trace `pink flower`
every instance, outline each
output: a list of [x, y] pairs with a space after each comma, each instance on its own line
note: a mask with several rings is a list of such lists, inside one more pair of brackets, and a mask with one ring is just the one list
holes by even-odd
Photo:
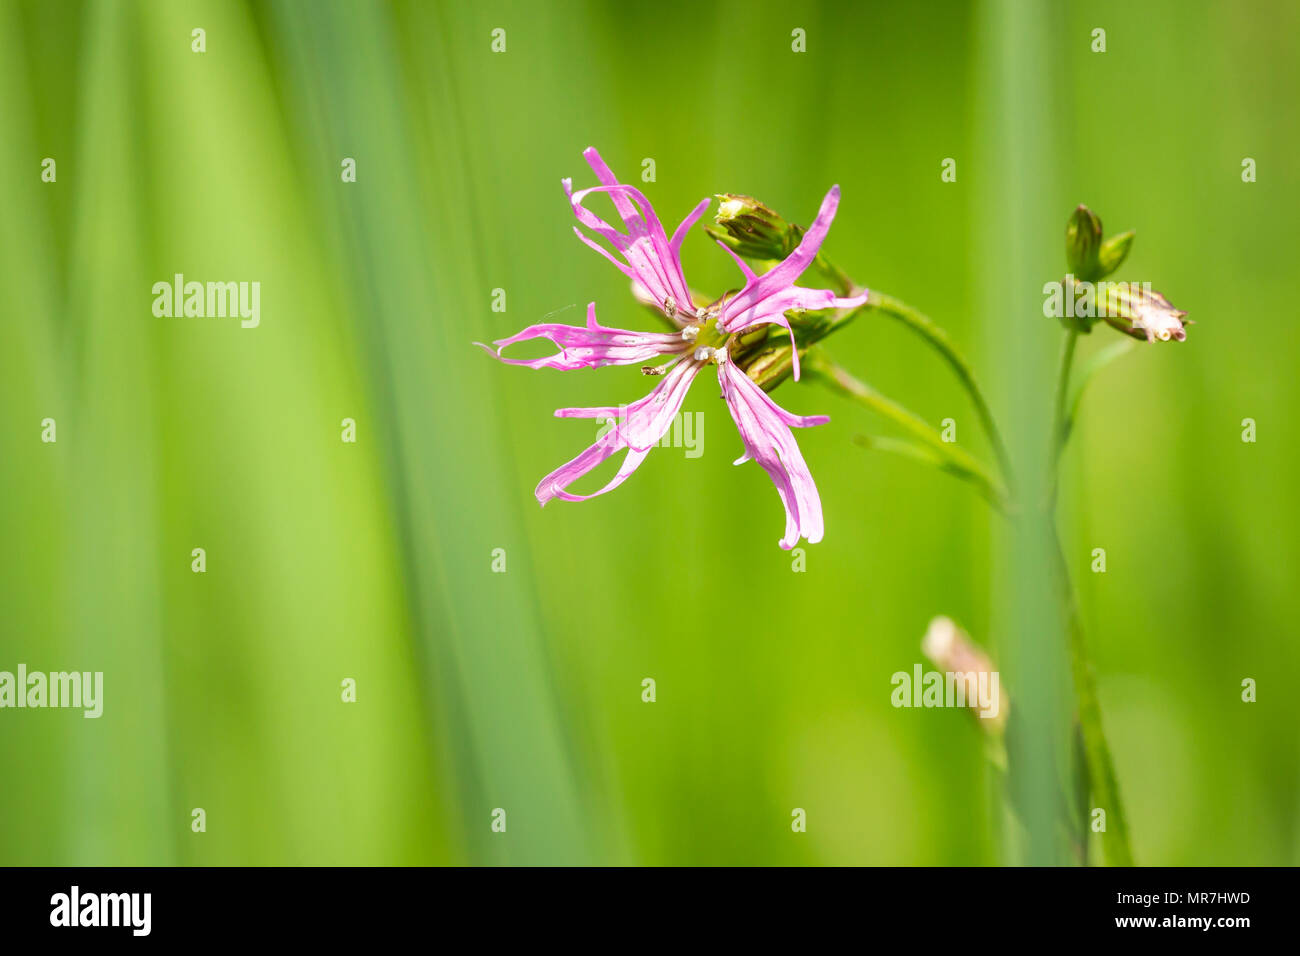
[[[687, 285], [680, 260], [681, 241], [710, 205], [707, 197], [692, 210], [669, 238], [648, 200], [636, 187], [619, 183], [593, 147], [583, 153], [601, 185], [574, 192], [569, 179], [562, 182], [579, 224], [610, 245], [612, 252], [575, 225], [578, 238], [611, 261], [631, 280], [636, 298], [660, 308], [679, 332], [647, 333], [604, 327], [597, 322], [594, 303], [589, 304], [586, 328], [551, 323], [534, 325], [496, 343], [495, 355], [508, 364], [571, 370], [667, 359], [660, 367], [642, 369], [663, 378], [648, 395], [627, 407], [559, 408], [556, 417], [611, 419], [612, 425], [592, 446], [541, 480], [534, 494], [543, 506], [554, 497], [577, 502], [611, 491], [631, 475], [670, 428], [696, 375], [705, 365], [715, 364], [723, 395], [746, 450], [736, 464], [756, 460], [774, 481], [788, 517], [780, 546], [790, 550], [801, 537], [814, 544], [823, 538], [823, 516], [816, 486], [790, 429], [828, 423], [828, 416], [795, 416], [778, 407], [730, 358], [731, 337], [763, 324], [776, 324], [794, 336], [785, 312], [854, 307], [866, 302], [867, 294], [840, 299], [831, 290], [802, 288], [793, 284], [816, 256], [833, 219], [839, 199], [838, 185], [827, 192], [817, 217], [796, 248], [785, 260], [760, 277], [735, 255], [746, 282], [737, 294], [708, 305], [697, 304]], [[572, 483], [623, 450], [627, 453], [617, 473], [604, 487], [586, 496], [567, 491]], [[548, 339], [560, 349], [556, 354], [533, 360], [511, 359], [500, 354], [508, 345], [539, 338]], [[583, 201], [592, 193], [608, 193], [625, 229], [620, 231], [586, 208]], [[794, 378], [798, 379], [798, 351], [794, 350]]]

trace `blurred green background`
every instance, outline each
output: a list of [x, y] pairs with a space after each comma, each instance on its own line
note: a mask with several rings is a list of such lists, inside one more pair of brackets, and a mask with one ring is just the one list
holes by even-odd
[[[472, 347], [542, 319], [579, 322], [590, 299], [606, 324], [653, 329], [615, 269], [575, 241], [560, 178], [592, 184], [580, 151], [595, 144], [622, 179], [640, 184], [670, 227], [703, 195], [748, 192], [805, 224], [834, 181], [845, 196], [825, 250], [859, 280], [931, 313], [974, 361], [1019, 455], [1041, 440], [1060, 330], [1041, 314], [1042, 284], [1061, 275], [1065, 218], [1079, 201], [1139, 238], [1122, 278], [1151, 281], [1196, 321], [1185, 344], [1138, 349], [1101, 374], [1065, 463], [1061, 524], [1096, 658], [1103, 705], [1139, 863], [1284, 864], [1300, 862], [1300, 652], [1296, 647], [1298, 331], [1294, 316], [1300, 19], [1293, 2], [675, 3], [67, 2], [0, 2], [0, 310], [0, 668], [104, 671], [104, 717], [54, 710], [0, 710], [0, 864], [434, 863], [973, 864], [1021, 861], [1022, 849], [967, 713], [890, 707], [890, 674], [912, 668], [929, 617], [947, 613], [1004, 661], [1004, 687], [1052, 721], [1060, 660], [1006, 637], [1025, 595], [997, 519], [959, 482], [852, 444], [889, 426], [811, 384], [782, 385], [778, 402], [833, 422], [797, 435], [823, 496], [828, 534], [793, 574], [777, 494], [758, 466], [731, 467], [741, 445], [705, 374], [685, 406], [704, 413], [704, 455], [662, 448], [617, 492], [583, 504], [535, 505], [536, 480], [595, 439], [593, 423], [552, 419], [554, 407], [629, 402], [647, 389], [635, 369], [564, 373], [503, 367]], [[883, 320], [859, 323], [827, 343], [842, 364], [987, 456], [965, 396], [918, 340]], [[151, 314], [153, 282], [187, 279], [261, 282], [261, 325]], [[714, 293], [735, 285], [735, 266], [697, 230], [683, 252], [691, 285]], [[1107, 549], [1107, 573], [1088, 572], [1094, 547]], [[1085, 354], [1115, 339], [1104, 327], [1083, 343]], [[1258, 702], [1240, 702], [1244, 677], [1258, 681]], [[340, 441], [341, 419], [356, 419], [357, 443]], [[791, 832], [792, 808], [807, 810], [807, 833]], [[342, 158], [356, 158], [357, 182], [340, 181]], [[1258, 182], [1242, 183], [1242, 158], [1257, 160]], [[507, 810], [507, 833], [490, 830], [493, 808]], [[343, 679], [357, 681], [357, 703], [340, 702]], [[57, 443], [40, 441], [44, 418], [57, 420]], [[43, 158], [57, 160], [57, 182], [41, 182]]]

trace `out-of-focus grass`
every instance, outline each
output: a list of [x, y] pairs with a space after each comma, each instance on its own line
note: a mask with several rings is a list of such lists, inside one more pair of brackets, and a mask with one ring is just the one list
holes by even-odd
[[[574, 240], [559, 178], [590, 181], [579, 152], [591, 144], [628, 180], [652, 157], [657, 181], [641, 184], [667, 221], [715, 191], [748, 192], [804, 222], [833, 181], [845, 194], [827, 249], [861, 281], [917, 304], [943, 323], [976, 363], [1020, 455], [1039, 444], [1058, 332], [1039, 312], [1041, 283], [1057, 277], [1066, 214], [1080, 201], [1139, 238], [1124, 277], [1151, 281], [1197, 320], [1185, 345], [1136, 350], [1097, 381], [1065, 465], [1063, 533], [1081, 593], [1138, 857], [1148, 863], [1296, 862], [1299, 755], [1294, 641], [1296, 333], [1288, 310], [1296, 199], [1296, 12], [1289, 5], [1133, 4], [682, 4], [1, 2], [0, 61], [3, 321], [0, 325], [0, 666], [105, 671], [105, 715], [0, 710], [0, 859], [12, 863], [420, 862], [979, 863], [1004, 859], [1001, 810], [966, 715], [890, 708], [890, 674], [912, 667], [929, 616], [948, 613], [1005, 659], [1012, 698], [1063, 721], [1051, 648], [1034, 645], [1032, 581], [1012, 574], [1003, 533], [964, 486], [905, 461], [862, 452], [851, 437], [888, 430], [851, 404], [805, 385], [783, 385], [780, 402], [833, 420], [798, 436], [822, 493], [829, 532], [792, 574], [776, 493], [757, 466], [732, 467], [740, 441], [706, 377], [685, 406], [704, 413], [704, 456], [660, 449], [613, 495], [539, 510], [529, 494], [537, 479], [594, 439], [591, 423], [551, 418], [554, 407], [628, 402], [646, 389], [634, 369], [565, 374], [501, 367], [471, 347], [553, 314], [575, 322], [593, 298], [606, 324], [649, 328], [617, 272]], [[922, 347], [895, 327], [863, 322], [830, 342], [842, 364], [987, 455], [963, 395]], [[152, 316], [150, 286], [180, 271], [193, 280], [261, 281], [262, 325]], [[734, 265], [699, 234], [684, 249], [691, 284], [714, 292], [736, 283]], [[1107, 574], [1088, 573], [1092, 548], [1107, 548]], [[1258, 160], [1259, 182], [1240, 182], [1242, 157]], [[1258, 703], [1239, 702], [1244, 677], [1259, 681]], [[792, 808], [808, 810], [808, 833], [790, 832]], [[43, 157], [58, 159], [58, 182], [40, 182]], [[1109, 31], [1105, 55], [1088, 49], [1095, 26]], [[357, 159], [358, 182], [340, 182], [342, 158]], [[940, 182], [943, 158], [958, 159], [957, 183]], [[192, 548], [206, 548], [208, 572], [190, 572]], [[58, 443], [39, 441], [45, 417], [58, 420]], [[1258, 421], [1259, 442], [1239, 441], [1245, 417]], [[192, 808], [207, 810], [207, 833], [190, 831]], [[357, 703], [339, 701], [345, 677], [358, 681]], [[790, 52], [793, 28], [807, 30], [807, 53]], [[346, 417], [359, 427], [355, 446], [338, 440]], [[507, 833], [490, 831], [492, 809], [507, 810]], [[206, 29], [207, 53], [190, 52], [193, 28]], [[641, 703], [643, 678], [657, 680], [657, 703]], [[507, 53], [490, 52], [496, 27], [507, 30]]]

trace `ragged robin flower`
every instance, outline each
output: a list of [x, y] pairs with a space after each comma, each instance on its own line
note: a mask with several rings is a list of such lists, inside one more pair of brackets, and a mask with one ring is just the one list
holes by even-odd
[[[785, 259], [760, 277], [728, 248], [745, 277], [744, 287], [713, 302], [698, 301], [686, 283], [680, 259], [681, 243], [711, 203], [702, 199], [669, 238], [649, 201], [636, 187], [619, 182], [593, 147], [583, 154], [601, 184], [574, 193], [571, 180], [562, 182], [578, 223], [612, 246], [614, 253], [575, 226], [577, 237], [615, 264], [631, 281], [637, 299], [656, 306], [678, 331], [651, 334], [601, 326], [596, 319], [595, 302], [589, 304], [585, 328], [551, 323], [534, 325], [495, 343], [497, 357], [511, 365], [568, 370], [665, 360], [642, 371], [660, 377], [659, 385], [632, 405], [557, 409], [556, 417], [609, 419], [614, 423], [593, 445], [542, 479], [534, 493], [542, 506], [554, 498], [579, 502], [613, 490], [631, 475], [670, 428], [696, 375], [706, 366], [715, 365], [723, 397], [739, 431], [745, 453], [735, 463], [756, 460], [776, 485], [787, 517], [781, 548], [790, 549], [802, 537], [815, 544], [823, 537], [823, 516], [817, 488], [790, 429], [825, 424], [828, 416], [796, 416], [779, 407], [735, 362], [748, 338], [763, 325], [779, 325], [796, 341], [786, 313], [855, 307], [866, 302], [866, 292], [843, 299], [830, 290], [803, 288], [792, 284], [814, 260], [832, 222], [840, 198], [838, 185], [829, 190], [812, 225]], [[586, 496], [569, 492], [568, 486], [622, 450], [627, 452], [616, 474], [604, 487]], [[538, 359], [512, 359], [500, 354], [509, 345], [540, 338], [549, 339], [561, 351]], [[586, 208], [584, 201], [595, 192], [609, 195], [626, 231], [619, 230]], [[799, 378], [798, 348], [793, 348], [793, 376]]]
[[1157, 341], [1184, 341], [1186, 337], [1185, 326], [1193, 323], [1184, 320], [1187, 313], [1174, 307], [1162, 294], [1150, 288], [1148, 284], [1122, 283], [1105, 283], [1104, 317], [1108, 324], [1127, 335], [1153, 343]]
[[[1115, 282], [1103, 281], [1124, 263], [1133, 245], [1135, 234], [1130, 231], [1103, 239], [1102, 220], [1090, 209], [1081, 203], [1072, 214], [1066, 228], [1066, 257], [1070, 272], [1066, 282], [1095, 286], [1097, 316], [1124, 334], [1153, 343], [1157, 341], [1185, 341], [1186, 312], [1177, 309], [1148, 283]], [[1089, 316], [1066, 315], [1061, 320], [1067, 327], [1082, 332], [1090, 332], [1096, 318]]]

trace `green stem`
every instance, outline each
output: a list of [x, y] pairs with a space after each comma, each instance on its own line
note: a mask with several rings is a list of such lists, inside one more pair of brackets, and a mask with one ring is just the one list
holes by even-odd
[[[1079, 333], [1070, 331], [1064, 343], [1055, 397], [1050, 451], [1045, 521], [1051, 540], [1054, 565], [1064, 611], [1071, 671], [1077, 700], [1078, 720], [1088, 784], [1098, 804], [1107, 812], [1106, 860], [1113, 865], [1133, 865], [1132, 851], [1111, 754], [1104, 735], [1093, 667], [1089, 658], [1082, 622], [1055, 522], [1055, 507], [1059, 477], [1059, 459], [1067, 441], [1076, 409], [1067, 408], [1070, 379]], [[921, 337], [947, 361], [967, 392], [996, 456], [1005, 486], [1015, 488], [1012, 467], [1003, 439], [971, 368], [946, 333], [927, 316], [892, 296], [871, 292], [865, 305], [838, 314], [804, 342], [804, 348], [851, 323], [860, 313], [873, 310], [895, 318]], [[1007, 491], [994, 483], [980, 464], [963, 451], [959, 458], [951, 447], [937, 448], [930, 435], [932, 430], [920, 419], [814, 353], [803, 351], [811, 368], [840, 391], [889, 418], [924, 441], [940, 465], [985, 487], [985, 496], [1004, 513], [1009, 512]], [[856, 288], [846, 274], [820, 255], [815, 266], [846, 296]], [[788, 369], [788, 355], [763, 377], [773, 385]], [[925, 449], [910, 448], [907, 453], [923, 455]]]
[[[816, 338], [823, 338], [847, 325], [863, 312], [876, 311], [899, 321], [918, 335], [940, 354], [955, 373], [971, 400], [982, 428], [994, 450], [1002, 477], [1007, 486], [1014, 488], [1015, 482], [1011, 462], [999, 429], [969, 364], [945, 331], [922, 312], [889, 295], [871, 290], [866, 304], [838, 315], [830, 321]], [[824, 276], [847, 295], [855, 288], [844, 272], [820, 255], [815, 263]]]
[[[934, 428], [917, 415], [869, 386], [835, 363], [818, 348], [812, 348], [803, 356], [802, 365], [803, 370], [820, 378], [830, 390], [849, 398], [887, 418], [921, 442], [929, 452], [929, 459], [948, 472], [971, 482], [994, 507], [1005, 513], [1008, 509], [1006, 490], [977, 459], [954, 443], [944, 441]], [[867, 444], [891, 451], [900, 451], [900, 447], [885, 440], [873, 439]]]
[[1070, 436], [1077, 420], [1083, 397], [1089, 383], [1096, 373], [1115, 359], [1131, 351], [1135, 346], [1134, 339], [1122, 338], [1120, 340], [1101, 349], [1079, 368], [1068, 404], [1069, 408], [1066, 414], [1061, 442], [1063, 447]]
[[918, 334], [941, 354], [956, 374], [968, 394], [997, 458], [1001, 472], [1008, 485], [1014, 485], [1013, 472], [1009, 456], [997, 425], [969, 364], [958, 350], [945, 331], [927, 316], [898, 299], [879, 293], [871, 292], [866, 308], [874, 308], [899, 321]]
[[847, 297], [852, 295], [855, 287], [850, 277], [823, 254], [819, 252], [814, 261], [814, 265], [832, 284], [841, 297]]
[[1054, 399], [1052, 425], [1053, 432], [1049, 450], [1047, 496], [1047, 509], [1050, 517], [1054, 512], [1059, 482], [1059, 461], [1070, 433], [1066, 404], [1070, 378], [1079, 335], [1078, 331], [1068, 330], [1063, 344]]
[[1078, 716], [1088, 777], [1095, 800], [1106, 813], [1107, 829], [1105, 843], [1106, 859], [1111, 865], [1132, 866], [1133, 860], [1128, 831], [1111, 754], [1104, 733], [1093, 665], [1089, 657], [1082, 621], [1054, 516], [1059, 474], [1058, 461], [1069, 436], [1066, 399], [1079, 334], [1070, 330], [1064, 343], [1055, 396], [1049, 479], [1047, 525], [1051, 539], [1054, 565], [1064, 611], [1071, 670], [1076, 694]]
[[[800, 355], [817, 342], [851, 323], [862, 311], [875, 310], [896, 319], [918, 334], [946, 360], [970, 397], [980, 423], [996, 455], [1001, 477], [1001, 482], [988, 481], [989, 487], [1001, 501], [998, 508], [1005, 511], [1007, 489], [1014, 489], [1015, 483], [1011, 462], [999, 429], [969, 364], [945, 331], [924, 314], [896, 298], [872, 291], [864, 305], [837, 313], [833, 318], [804, 335], [800, 343]], [[768, 349], [749, 365], [750, 376], [768, 392], [777, 386], [791, 370], [790, 346], [776, 346]], [[814, 266], [841, 295], [848, 296], [860, 289], [847, 274], [822, 253], [814, 261]], [[981, 474], [988, 473], [979, 465]]]
[[1082, 622], [1059, 537], [1049, 516], [1056, 570], [1065, 612], [1071, 670], [1075, 687], [1079, 725], [1083, 740], [1083, 749], [1092, 792], [1098, 806], [1106, 811], [1106, 832], [1104, 846], [1107, 862], [1116, 866], [1134, 866], [1127, 824], [1111, 754], [1105, 737], [1093, 666], [1089, 658]]

